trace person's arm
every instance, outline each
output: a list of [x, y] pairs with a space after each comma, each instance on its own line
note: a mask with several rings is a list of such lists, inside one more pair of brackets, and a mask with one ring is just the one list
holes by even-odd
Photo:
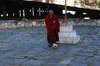
[[47, 21], [45, 16], [45, 23], [46, 25], [46, 21]]
[[47, 28], [47, 18], [45, 16], [45, 22]]
[[56, 21], [60, 27], [60, 25], [59, 21], [56, 15], [55, 18], [56, 16]]
[[56, 21], [53, 21], [53, 23], [56, 23]]
[[57, 25], [58, 27], [57, 32], [60, 32], [60, 23], [56, 15], [56, 19]]
[[50, 27], [50, 25], [52, 22], [51, 23], [47, 21], [49, 20], [47, 19], [49, 18], [45, 17], [45, 21], [46, 27], [48, 30]]

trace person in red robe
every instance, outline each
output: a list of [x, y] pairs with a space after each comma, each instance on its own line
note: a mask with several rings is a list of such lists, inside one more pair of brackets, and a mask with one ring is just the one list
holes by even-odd
[[49, 10], [49, 14], [45, 17], [45, 22], [47, 30], [47, 38], [49, 45], [47, 46], [52, 47], [53, 43], [57, 43], [55, 42], [59, 41], [59, 37], [58, 32], [60, 32], [60, 24], [58, 19], [56, 15], [53, 14], [53, 10]]

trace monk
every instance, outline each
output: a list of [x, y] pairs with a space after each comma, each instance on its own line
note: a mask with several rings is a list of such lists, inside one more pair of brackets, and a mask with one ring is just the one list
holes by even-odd
[[47, 38], [49, 45], [47, 46], [52, 47], [52, 45], [58, 41], [59, 41], [58, 31], [59, 33], [60, 31], [60, 24], [58, 19], [56, 15], [53, 14], [53, 10], [49, 10], [49, 14], [45, 17], [45, 22], [47, 30]]

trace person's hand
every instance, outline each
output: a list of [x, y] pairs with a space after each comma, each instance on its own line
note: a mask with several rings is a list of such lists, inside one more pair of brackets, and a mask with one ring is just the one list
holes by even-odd
[[56, 23], [56, 21], [53, 21], [53, 23]]

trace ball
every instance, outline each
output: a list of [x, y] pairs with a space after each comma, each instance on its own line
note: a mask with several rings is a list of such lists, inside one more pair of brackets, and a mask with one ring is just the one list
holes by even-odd
[[53, 44], [52, 46], [54, 49], [58, 48], [58, 45], [57, 44]]

